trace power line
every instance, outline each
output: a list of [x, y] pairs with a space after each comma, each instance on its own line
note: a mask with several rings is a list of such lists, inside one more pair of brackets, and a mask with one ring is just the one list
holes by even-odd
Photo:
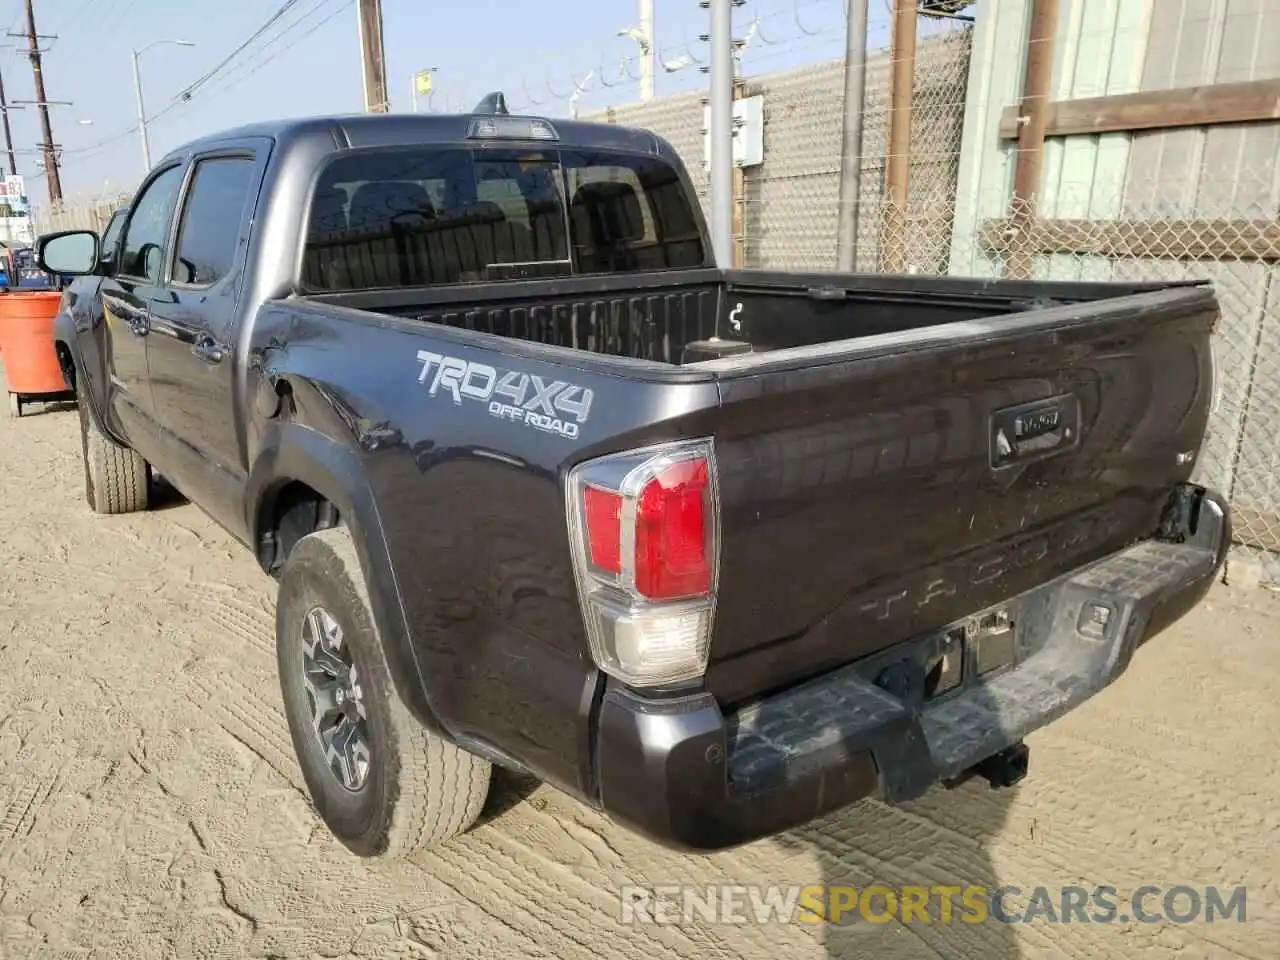
[[71, 26], [93, 33], [108, 26], [111, 21], [110, 12], [117, 0], [88, 0], [77, 11], [80, 16], [72, 21]]
[[[219, 93], [224, 93], [267, 66], [272, 62], [300, 44], [310, 36], [348, 10], [355, 0], [339, 0], [339, 6], [289, 43], [268, 57], [261, 60], [239, 75], [233, 73], [214, 86], [209, 93], [215, 96]], [[304, 16], [280, 33], [274, 40], [281, 40], [289, 30], [298, 26], [308, 17]], [[310, 13], [314, 15], [331, 0], [322, 0]]]
[[[184, 97], [180, 95], [155, 114], [154, 120], [191, 102], [196, 95], [215, 96], [234, 87], [300, 43], [349, 7], [353, 0], [340, 0], [340, 6], [309, 29], [269, 56], [250, 63], [242, 63], [217, 81], [200, 89], [191, 97]], [[330, 0], [317, 0], [314, 6], [286, 26], [257, 51], [260, 56], [278, 43], [287, 35], [318, 13]]]
[[[339, 0], [339, 6], [333, 11], [270, 56], [254, 64], [245, 72], [224, 77], [218, 83], [195, 92], [189, 99], [180, 95], [148, 119], [148, 124], [153, 123], [161, 117], [188, 104], [198, 96], [222, 93], [241, 83], [273, 61], [298, 45], [349, 8], [353, 0]], [[129, 127], [89, 145], [64, 152], [73, 156], [72, 162], [79, 162], [97, 155], [116, 143], [136, 134], [139, 125], [135, 123]], [[291, 32], [316, 14], [332, 0], [318, 0], [316, 5], [288, 24], [265, 44], [259, 52], [265, 52]]]
[[84, 0], [68, 18], [68, 28], [78, 22], [79, 16], [98, 0]]
[[259, 28], [212, 69], [190, 84], [177, 94], [174, 99], [180, 101], [189, 99], [194, 92], [202, 85], [214, 77], [260, 37], [290, 9], [297, 4], [299, 0], [285, 0], [284, 4]]

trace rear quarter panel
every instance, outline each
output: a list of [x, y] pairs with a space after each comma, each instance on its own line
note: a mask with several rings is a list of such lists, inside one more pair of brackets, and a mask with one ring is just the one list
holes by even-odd
[[[628, 377], [588, 359], [572, 367], [531, 345], [329, 306], [269, 306], [256, 325], [266, 381], [289, 384], [296, 420], [355, 449], [376, 504], [413, 653], [433, 714], [451, 734], [492, 745], [548, 780], [581, 794], [590, 794], [589, 710], [598, 679], [587, 649], [572, 571], [562, 479], [567, 468], [587, 457], [709, 431], [719, 396], [709, 375], [681, 373], [671, 367], [636, 360]], [[486, 389], [509, 374], [508, 384], [530, 381], [523, 403], [544, 411], [537, 424], [491, 404], [521, 406]], [[535, 401], [537, 380], [551, 397], [568, 395], [584, 416], [560, 409], [553, 418]], [[252, 434], [251, 445], [266, 448], [270, 429]]]

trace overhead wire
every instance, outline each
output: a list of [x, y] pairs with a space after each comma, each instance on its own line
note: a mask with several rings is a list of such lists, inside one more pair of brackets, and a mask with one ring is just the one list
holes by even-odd
[[[241, 64], [239, 73], [233, 72], [202, 92], [207, 97], [215, 97], [237, 86], [301, 43], [350, 8], [356, 0], [337, 0], [337, 7], [269, 56], [257, 60], [250, 64]], [[319, 14], [323, 8], [335, 0], [319, 0], [312, 8], [288, 25], [258, 52], [264, 52], [312, 17]], [[171, 110], [185, 105], [190, 101], [183, 99], [176, 103], [171, 103], [156, 114], [157, 118]]]
[[[339, 8], [272, 55], [256, 63], [239, 77], [233, 75], [221, 77], [224, 83], [206, 86], [238, 56], [273, 27], [300, 0], [288, 0], [271, 18], [240, 44], [216, 66], [185, 87], [161, 109], [147, 119], [148, 125], [212, 90], [223, 92], [242, 81], [305, 39], [348, 7], [354, 0], [340, 0]], [[116, 143], [137, 133], [137, 122], [95, 143], [64, 152], [75, 163], [98, 155]], [[256, 52], [260, 54], [270, 49], [289, 33], [312, 17], [331, 0], [318, 0], [314, 5], [261, 46]]]
[[296, 6], [299, 0], [286, 0], [283, 4], [252, 34], [214, 67], [182, 90], [175, 96], [174, 100], [186, 100], [197, 90], [223, 70], [276, 23], [291, 9]]

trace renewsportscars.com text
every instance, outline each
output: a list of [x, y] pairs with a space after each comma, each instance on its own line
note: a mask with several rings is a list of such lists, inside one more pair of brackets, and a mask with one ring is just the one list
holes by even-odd
[[785, 886], [742, 885], [625, 887], [620, 891], [621, 923], [643, 925], [804, 923], [808, 924], [861, 922], [917, 924], [984, 923], [1031, 924], [1089, 923], [1106, 924], [1149, 923], [1244, 922], [1246, 918], [1246, 888], [1143, 885], [1125, 895], [1112, 886], [1019, 887], [1011, 885], [992, 888], [978, 885], [892, 886], [875, 884], [864, 887], [831, 885]]

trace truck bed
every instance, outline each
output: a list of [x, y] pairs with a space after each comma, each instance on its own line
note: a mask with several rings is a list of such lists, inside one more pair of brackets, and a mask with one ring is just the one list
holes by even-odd
[[715, 338], [735, 342], [759, 353], [897, 333], [967, 321], [1022, 314], [1032, 309], [1127, 296], [1187, 284], [1045, 283], [938, 277], [796, 273], [702, 269], [643, 276], [589, 277], [443, 289], [394, 289], [314, 296], [310, 300], [604, 356], [680, 365], [705, 359], [705, 352], [691, 353], [687, 347]]
[[[594, 390], [593, 419], [578, 442], [595, 453], [698, 434], [714, 439], [722, 510], [720, 580], [707, 686], [724, 705], [736, 704], [927, 632], [1155, 535], [1169, 491], [1190, 478], [1215, 392], [1210, 337], [1220, 313], [1208, 284], [1027, 283], [943, 278], [701, 271], [677, 277], [578, 279], [464, 292], [373, 292], [337, 298], [340, 305], [425, 321], [420, 333], [472, 348], [482, 364], [545, 363], [542, 374]], [[685, 347], [718, 334], [751, 344], [751, 352], [686, 364]], [[703, 413], [666, 391], [679, 382], [691, 389], [712, 388], [714, 409]], [[528, 457], [520, 436], [506, 432], [494, 448]], [[488, 334], [525, 341], [508, 349]], [[390, 325], [411, 336], [415, 325], [393, 320]], [[480, 332], [470, 339], [436, 325]], [[555, 470], [582, 454], [566, 451]]]

